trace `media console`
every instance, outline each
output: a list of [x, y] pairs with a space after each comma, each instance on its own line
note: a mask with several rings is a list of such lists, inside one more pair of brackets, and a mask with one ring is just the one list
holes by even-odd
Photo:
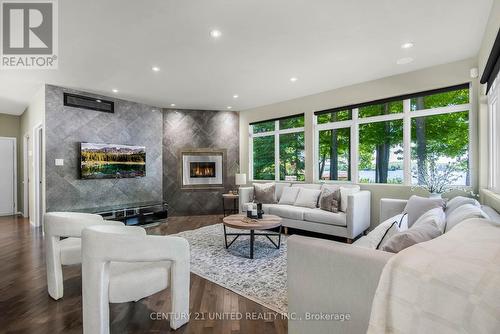
[[129, 226], [159, 224], [167, 221], [168, 215], [168, 204], [164, 201], [158, 201], [154, 202], [147, 202], [135, 203], [113, 206], [91, 208], [77, 211], [82, 212], [92, 213], [101, 215], [104, 219], [109, 220], [120, 221]]

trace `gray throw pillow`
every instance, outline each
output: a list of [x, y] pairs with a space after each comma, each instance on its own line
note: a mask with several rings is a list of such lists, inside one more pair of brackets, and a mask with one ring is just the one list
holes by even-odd
[[404, 249], [419, 243], [431, 240], [441, 235], [442, 234], [438, 222], [436, 222], [436, 216], [430, 215], [426, 215], [420, 219], [409, 229], [395, 234], [386, 241], [380, 248], [381, 250], [394, 253], [397, 253]]
[[267, 204], [271, 204], [275, 203], [275, 183], [255, 183], [253, 184], [254, 188], [254, 200], [259, 203]]
[[340, 188], [334, 190], [329, 188], [324, 188], [321, 193], [320, 197], [319, 202], [320, 209], [336, 213], [339, 211], [340, 201]]
[[439, 198], [427, 198], [414, 195], [409, 199], [405, 208], [403, 212], [408, 214], [408, 229], [425, 213], [430, 210], [434, 208], [444, 208], [445, 203], [443, 199]]

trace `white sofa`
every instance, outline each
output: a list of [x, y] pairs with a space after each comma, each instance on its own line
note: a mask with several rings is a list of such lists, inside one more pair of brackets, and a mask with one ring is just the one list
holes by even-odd
[[[341, 200], [347, 200], [347, 208], [345, 212], [340, 211], [335, 213], [315, 208], [309, 208], [291, 205], [278, 204], [282, 193], [285, 187], [298, 187], [321, 190], [323, 186], [322, 184], [287, 183], [283, 182], [275, 183], [275, 199], [276, 203], [270, 204], [263, 204], [264, 213], [280, 216], [283, 220], [283, 226], [303, 230], [337, 236], [346, 238], [350, 242], [370, 227], [370, 207], [371, 195], [369, 191], [358, 191]], [[240, 212], [244, 212], [247, 210], [245, 205], [254, 201], [254, 187], [241, 187], [239, 192]], [[358, 186], [351, 184], [340, 184], [341, 187], [349, 188]]]
[[[293, 314], [295, 318], [288, 321], [289, 334], [307, 333], [311, 334], [320, 333], [366, 333], [370, 319], [372, 304], [381, 274], [386, 264], [395, 254], [379, 250], [356, 246], [364, 243], [364, 236], [351, 245], [332, 241], [294, 235], [288, 238], [287, 244], [288, 248], [287, 268], [288, 272], [288, 296], [289, 314]], [[402, 212], [407, 202], [403, 200], [382, 199], [380, 204], [381, 220], [392, 217]], [[349, 321], [315, 321], [304, 319], [306, 313], [315, 315], [320, 314], [349, 314]], [[490, 220], [500, 225], [500, 215], [494, 210], [486, 206], [481, 206], [482, 210], [488, 215]]]

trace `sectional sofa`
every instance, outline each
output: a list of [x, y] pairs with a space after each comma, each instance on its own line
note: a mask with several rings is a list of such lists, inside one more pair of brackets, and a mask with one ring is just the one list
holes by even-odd
[[[318, 207], [311, 208], [294, 205], [289, 205], [279, 204], [280, 199], [284, 189], [287, 187], [297, 187], [307, 189], [312, 189], [321, 190], [325, 187], [332, 186], [329, 184], [314, 184], [277, 182], [275, 185], [275, 194], [274, 202], [263, 204], [264, 213], [280, 216], [283, 220], [283, 226], [303, 230], [331, 235], [346, 238], [349, 243], [370, 227], [370, 207], [371, 195], [369, 191], [361, 191], [357, 185], [351, 184], [338, 184], [338, 186], [352, 189], [354, 192], [341, 199], [341, 201], [346, 201], [347, 206], [345, 211], [331, 212], [323, 210]], [[239, 192], [240, 212], [245, 212], [247, 204], [254, 201], [254, 187], [242, 187]]]

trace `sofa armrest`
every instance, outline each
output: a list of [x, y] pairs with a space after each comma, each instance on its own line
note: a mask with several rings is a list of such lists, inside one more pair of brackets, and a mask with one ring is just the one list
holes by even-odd
[[401, 213], [402, 213], [407, 203], [407, 200], [382, 198], [380, 201], [380, 219], [379, 223], [384, 221]]
[[[306, 333], [310, 334], [321, 333], [366, 333], [370, 317], [372, 303], [381, 273], [386, 263], [393, 254], [381, 251], [359, 247], [338, 242], [294, 235], [287, 239], [288, 253], [287, 257], [289, 314], [293, 315], [288, 324], [289, 334]], [[350, 321], [320, 320], [303, 320], [307, 317], [306, 313], [315, 314], [349, 314]]]
[[244, 210], [243, 209], [243, 205], [247, 203], [253, 202], [254, 196], [254, 188], [252, 187], [240, 187], [239, 190], [239, 211], [241, 214]]
[[346, 215], [347, 223], [347, 238], [351, 239], [355, 238], [366, 230], [370, 227], [371, 215], [371, 195], [370, 191], [364, 190], [348, 195], [348, 203]]

